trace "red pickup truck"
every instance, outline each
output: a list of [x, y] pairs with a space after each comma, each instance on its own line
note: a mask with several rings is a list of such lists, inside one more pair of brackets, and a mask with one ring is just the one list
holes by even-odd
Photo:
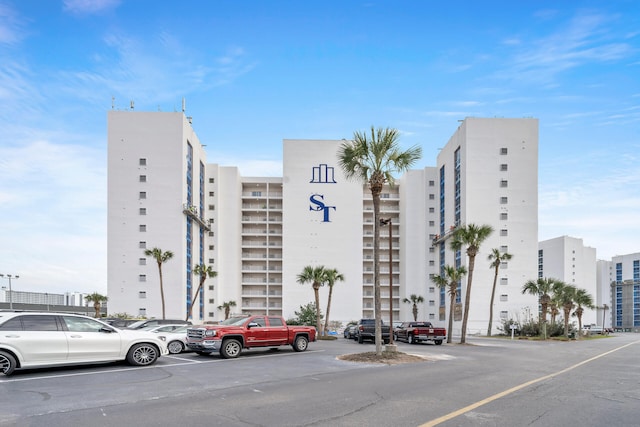
[[306, 351], [309, 341], [316, 341], [316, 328], [306, 326], [288, 326], [283, 318], [278, 316], [255, 315], [257, 316], [244, 316], [232, 317], [222, 322], [218, 325], [207, 325], [193, 326], [187, 330], [187, 347], [200, 355], [219, 352], [223, 358], [234, 358], [239, 356], [242, 350], [259, 347], [274, 347], [286, 345], [291, 345], [296, 352]]
[[446, 329], [434, 327], [430, 322], [404, 322], [398, 327], [394, 329], [394, 340], [397, 341], [401, 340], [411, 344], [427, 341], [432, 341], [437, 345], [441, 345], [446, 338]]

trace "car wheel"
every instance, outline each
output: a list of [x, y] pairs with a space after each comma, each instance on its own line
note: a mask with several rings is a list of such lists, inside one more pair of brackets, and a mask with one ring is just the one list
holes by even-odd
[[306, 350], [308, 346], [308, 340], [306, 337], [302, 336], [297, 336], [293, 344], [293, 349], [297, 352], [301, 352]]
[[10, 354], [6, 352], [0, 351], [0, 373], [1, 373], [7, 376], [12, 374], [15, 369], [17, 365], [15, 358]]
[[435, 340], [435, 344], [437, 345], [441, 345], [443, 341], [441, 340]]
[[235, 358], [239, 356], [241, 352], [242, 348], [241, 344], [238, 340], [234, 339], [225, 340], [221, 348], [220, 352], [223, 358], [227, 359], [231, 358]]
[[129, 351], [126, 358], [128, 363], [135, 366], [145, 366], [150, 365], [156, 362], [159, 356], [159, 351], [154, 345], [145, 343], [139, 343], [132, 346]]
[[407, 337], [407, 343], [410, 344], [414, 344], [414, 339], [413, 335], [410, 335], [410, 333]]
[[184, 349], [184, 347], [181, 341], [171, 341], [168, 345], [167, 347], [170, 354], [177, 354], [181, 353]]

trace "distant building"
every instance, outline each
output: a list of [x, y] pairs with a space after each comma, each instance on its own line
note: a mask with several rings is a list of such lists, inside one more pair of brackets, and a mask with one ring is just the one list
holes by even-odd
[[600, 273], [599, 277], [601, 281], [603, 290], [608, 288], [610, 296], [609, 314], [613, 327], [617, 329], [628, 330], [636, 332], [640, 332], [640, 253], [633, 253], [631, 254], [614, 256], [610, 261], [600, 261], [598, 265]]
[[[601, 306], [605, 304], [610, 304], [609, 294], [602, 294], [599, 290], [597, 284], [596, 249], [591, 247], [584, 246], [583, 239], [566, 236], [559, 237], [539, 242], [538, 257], [538, 277], [556, 279], [585, 290], [593, 297], [594, 306]], [[597, 324], [602, 324], [602, 318], [596, 309], [583, 308], [582, 325]], [[574, 320], [569, 318], [570, 322]]]
[[[193, 322], [219, 320], [224, 312], [218, 306], [234, 300], [232, 312], [281, 315], [290, 319], [301, 306], [313, 301], [311, 285], [297, 284], [297, 276], [306, 265], [335, 268], [346, 277], [334, 287], [330, 319], [344, 322], [374, 315], [373, 254], [373, 204], [368, 186], [345, 178], [336, 159], [341, 140], [283, 140], [283, 177], [242, 177], [236, 167], [207, 162], [204, 149], [184, 113], [109, 111], [108, 119], [108, 291], [110, 312], [152, 317], [161, 317], [159, 274], [155, 260], [144, 255], [144, 251], [155, 247], [175, 253], [162, 267], [167, 317], [184, 317], [200, 280], [191, 271], [199, 263], [212, 266], [218, 277], [207, 280], [191, 314]], [[451, 251], [444, 236], [454, 227], [469, 223], [492, 225], [495, 230], [476, 257], [469, 328], [470, 333], [486, 333], [493, 274], [486, 257], [493, 247], [515, 256], [500, 268], [493, 327], [536, 306], [536, 298], [519, 292], [525, 281], [536, 278], [538, 121], [534, 119], [485, 119], [467, 118], [438, 156], [436, 166], [410, 171], [398, 178], [394, 188], [386, 187], [381, 197], [381, 217], [391, 220], [391, 228], [381, 227], [381, 295], [383, 319], [404, 320], [412, 318], [411, 305], [402, 301], [415, 293], [426, 300], [418, 306], [420, 318], [443, 322], [449, 298], [430, 279], [446, 264], [467, 264], [466, 253]], [[326, 310], [327, 288], [321, 288], [321, 310]], [[467, 279], [460, 284], [463, 296]]]

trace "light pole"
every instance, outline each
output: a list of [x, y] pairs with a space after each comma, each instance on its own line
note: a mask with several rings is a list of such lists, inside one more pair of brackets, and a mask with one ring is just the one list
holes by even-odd
[[393, 304], [392, 300], [393, 296], [393, 292], [392, 284], [393, 286], [392, 249], [392, 219], [390, 218], [385, 219], [381, 218], [380, 223], [381, 226], [388, 226], [389, 234], [389, 299], [389, 318], [390, 326], [389, 324], [390, 334], [389, 342], [392, 346], [394, 344], [393, 335]]
[[604, 335], [605, 328], [606, 310], [609, 308], [607, 304], [604, 304], [602, 308], [603, 308], [603, 323], [602, 327], [603, 329], [603, 333]]
[[[11, 281], [13, 279], [18, 279], [19, 277], [18, 275], [6, 274], [7, 279], [8, 277], [9, 285], [9, 300], [10, 310], [14, 309], [13, 308], [12, 288]], [[5, 274], [0, 273], [0, 277], [5, 277]]]

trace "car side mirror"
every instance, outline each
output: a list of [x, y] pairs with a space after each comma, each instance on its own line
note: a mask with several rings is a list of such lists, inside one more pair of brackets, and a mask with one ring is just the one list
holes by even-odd
[[115, 331], [114, 329], [106, 326], [104, 326], [98, 331], [106, 333], [111, 333]]
[[259, 327], [259, 324], [255, 322], [249, 322], [247, 326], [248, 328]]

